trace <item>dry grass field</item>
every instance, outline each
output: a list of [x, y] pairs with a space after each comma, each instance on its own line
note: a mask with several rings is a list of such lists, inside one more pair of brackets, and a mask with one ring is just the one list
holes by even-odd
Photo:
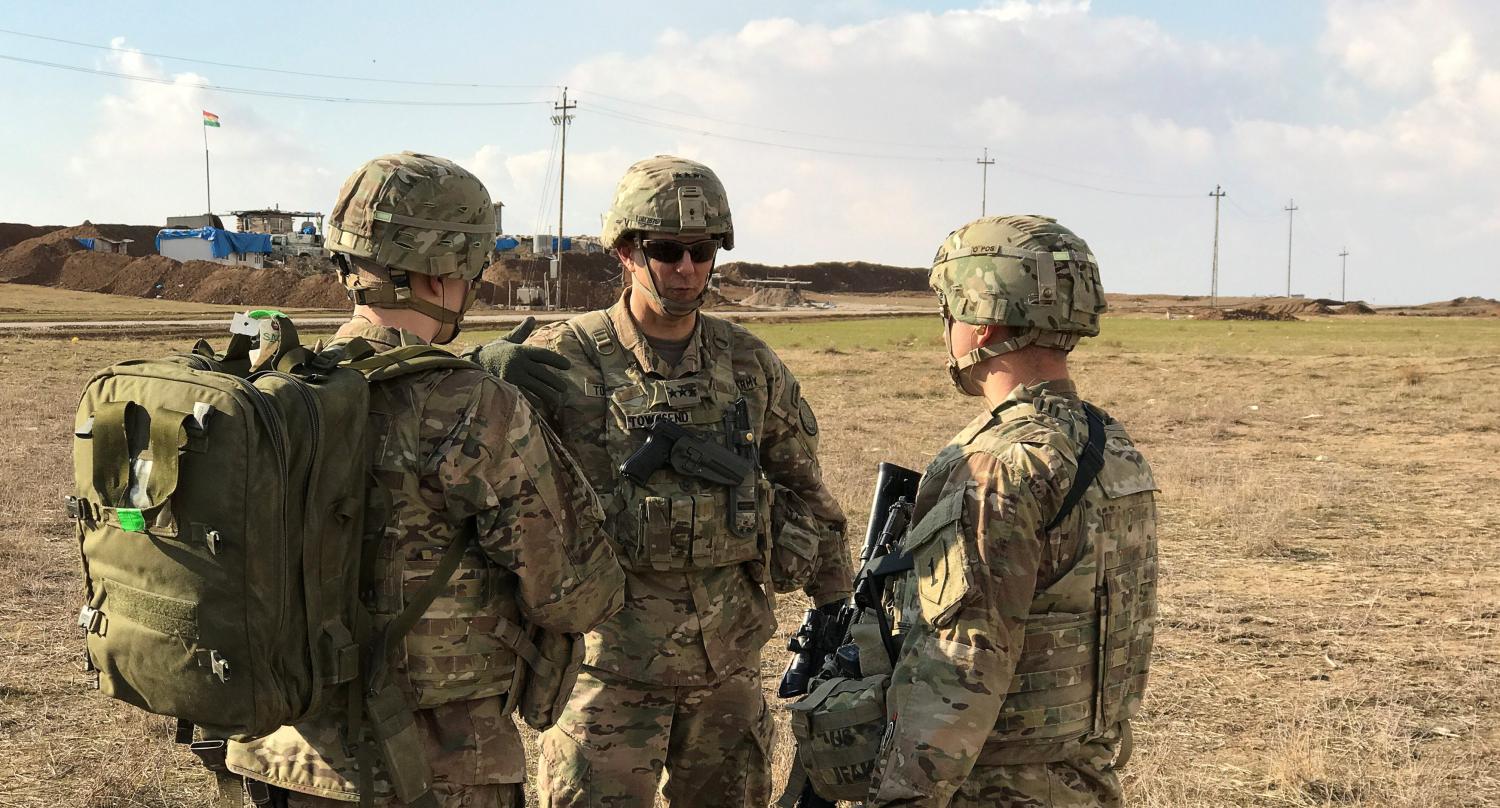
[[[1152, 460], [1161, 486], [1161, 617], [1153, 677], [1127, 778], [1131, 806], [1476, 806], [1500, 804], [1500, 409], [1500, 320], [1357, 318], [1286, 323], [1197, 322], [1115, 319], [1075, 356], [1075, 374], [1087, 396], [1123, 420]], [[90, 371], [116, 358], [163, 353], [185, 344], [0, 339], [0, 460], [9, 480], [0, 489], [0, 807], [209, 805], [209, 778], [167, 736], [167, 724], [92, 693], [79, 666], [77, 551], [59, 504], [70, 483], [68, 432], [78, 390]], [[863, 528], [872, 470], [882, 458], [918, 468], [983, 405], [952, 392], [943, 373], [936, 318], [756, 326], [795, 370], [821, 418], [825, 475], [850, 516], [851, 536]], [[800, 617], [800, 597], [781, 601], [781, 633], [765, 656], [768, 691], [787, 659], [781, 645]], [[783, 730], [777, 765], [783, 771], [790, 750]]]

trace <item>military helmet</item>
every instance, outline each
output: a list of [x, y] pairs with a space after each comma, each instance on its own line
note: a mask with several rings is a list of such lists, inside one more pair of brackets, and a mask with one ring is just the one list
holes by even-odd
[[1052, 218], [1032, 215], [979, 218], [950, 233], [937, 250], [928, 281], [951, 318], [973, 325], [1002, 325], [1033, 333], [1035, 344], [1068, 350], [1075, 346], [1079, 338], [1099, 334], [1099, 319], [1106, 306], [1095, 257], [1081, 238]]
[[654, 231], [681, 234], [705, 234], [719, 237], [725, 250], [733, 248], [733, 226], [725, 188], [711, 168], [697, 162], [668, 155], [660, 155], [632, 164], [619, 182], [610, 208], [605, 217], [601, 240], [607, 247], [613, 247], [621, 237], [636, 231]]
[[439, 276], [458, 276], [470, 281], [480, 275], [493, 248], [496, 233], [495, 216], [488, 191], [476, 176], [450, 160], [409, 151], [373, 158], [356, 171], [344, 182], [328, 222], [326, 247], [331, 251], [367, 260], [381, 268]]

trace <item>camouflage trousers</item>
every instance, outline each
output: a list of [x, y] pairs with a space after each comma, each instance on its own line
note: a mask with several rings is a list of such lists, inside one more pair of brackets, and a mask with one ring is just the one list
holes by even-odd
[[661, 790], [667, 805], [677, 808], [765, 807], [770, 799], [769, 766], [772, 723], [761, 688], [758, 658], [709, 686], [676, 687], [635, 682], [585, 666], [557, 725], [542, 735], [538, 785], [542, 805], [548, 808], [652, 808], [663, 773], [667, 776]]
[[[524, 800], [520, 783], [469, 785], [438, 783], [432, 786], [439, 808], [524, 808]], [[357, 804], [285, 790], [285, 808], [348, 808]], [[377, 801], [376, 805], [385, 808], [396, 808], [399, 804], [392, 801]]]
[[954, 808], [978, 808], [982, 806], [997, 808], [1120, 808], [1123, 802], [1117, 774], [1106, 767], [1090, 765], [1076, 761], [1005, 766], [975, 766], [948, 804]]

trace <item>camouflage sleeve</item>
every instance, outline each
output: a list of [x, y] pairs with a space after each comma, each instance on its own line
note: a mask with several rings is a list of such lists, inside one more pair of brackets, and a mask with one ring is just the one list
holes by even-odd
[[953, 468], [936, 503], [910, 531], [906, 544], [915, 558], [911, 576], [922, 618], [899, 657], [887, 698], [890, 723], [877, 766], [873, 796], [867, 806], [945, 806], [969, 773], [996, 722], [1022, 648], [1025, 619], [1029, 613], [1043, 552], [1040, 536], [1045, 509], [1038, 500], [1053, 501], [1052, 475], [1038, 476], [1034, 446], [1013, 445], [1002, 458], [986, 453], [970, 454]]
[[614, 613], [623, 603], [623, 573], [601, 529], [602, 510], [592, 489], [550, 428], [535, 413], [516, 388], [493, 377], [455, 374], [447, 380], [463, 387], [469, 403], [458, 428], [433, 462], [448, 511], [457, 516], [473, 516], [482, 549], [498, 564], [517, 573], [518, 603], [529, 620], [557, 632], [586, 632]]
[[839, 503], [823, 482], [817, 455], [819, 428], [810, 405], [801, 395], [800, 386], [781, 360], [767, 349], [763, 364], [768, 382], [768, 413], [763, 425], [760, 448], [760, 461], [765, 475], [775, 486], [792, 494], [798, 510], [806, 514], [816, 535], [816, 554], [812, 560], [812, 570], [803, 588], [818, 606], [847, 599], [852, 591], [853, 572], [845, 536], [845, 518]]

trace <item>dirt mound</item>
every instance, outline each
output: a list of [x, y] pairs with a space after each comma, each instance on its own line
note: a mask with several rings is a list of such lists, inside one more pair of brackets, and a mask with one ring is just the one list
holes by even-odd
[[1251, 308], [1213, 308], [1197, 309], [1192, 312], [1193, 319], [1204, 320], [1263, 321], [1297, 321], [1297, 317], [1281, 307], [1255, 307]]
[[1375, 309], [1361, 301], [1351, 301], [1346, 303], [1335, 312], [1341, 314], [1350, 314], [1369, 315], [1377, 313]]
[[740, 303], [747, 306], [783, 308], [804, 306], [809, 304], [797, 288], [771, 287], [762, 287], [756, 289]]
[[884, 293], [908, 291], [926, 291], [928, 270], [923, 268], [914, 268], [875, 264], [864, 262], [820, 262], [806, 265], [772, 266], [743, 262], [731, 262], [720, 267], [719, 271], [729, 280], [736, 283], [773, 278], [785, 278], [811, 282], [806, 291], [822, 293]]
[[50, 286], [56, 282], [69, 255], [76, 252], [85, 251], [83, 247], [71, 238], [51, 239], [46, 235], [20, 243], [0, 254], [0, 281], [6, 281]]
[[145, 259], [135, 259], [129, 256], [80, 250], [67, 255], [54, 284], [59, 287], [72, 290], [94, 292], [109, 292], [120, 274], [131, 262]]
[[52, 225], [40, 226], [16, 223], [0, 223], [0, 253], [27, 241], [44, 238], [46, 243], [77, 237], [103, 237], [117, 240], [128, 239], [132, 242], [127, 245], [128, 255], [139, 257], [155, 253], [154, 238], [160, 227], [152, 225], [96, 224], [86, 221], [80, 225], [72, 227]]

